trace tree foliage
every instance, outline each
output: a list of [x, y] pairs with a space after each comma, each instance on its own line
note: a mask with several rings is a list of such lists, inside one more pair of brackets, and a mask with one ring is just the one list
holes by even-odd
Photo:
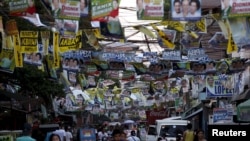
[[37, 96], [43, 99], [46, 105], [49, 106], [51, 103], [51, 95], [52, 97], [57, 96], [65, 96], [65, 94], [63, 88], [64, 88], [63, 85], [54, 80], [48, 78], [47, 72], [44, 72], [40, 70], [35, 66], [26, 66], [22, 68], [16, 68], [13, 74], [13, 81], [18, 85], [21, 87], [19, 91], [20, 94], [28, 96], [35, 97]]

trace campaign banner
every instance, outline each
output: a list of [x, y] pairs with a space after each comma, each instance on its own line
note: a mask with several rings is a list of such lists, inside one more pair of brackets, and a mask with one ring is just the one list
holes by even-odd
[[79, 0], [68, 0], [64, 3], [60, 3], [62, 4], [61, 6], [61, 10], [59, 16], [59, 18], [64, 19], [66, 19], [79, 20], [80, 16], [80, 4]]
[[59, 33], [58, 32], [54, 32], [53, 35], [53, 68], [59, 68], [60, 67], [60, 63], [59, 48]]
[[9, 20], [8, 20], [5, 25], [6, 30], [5, 30], [8, 36], [9, 35], [15, 35], [19, 34], [19, 33], [16, 21], [13, 19]]
[[109, 18], [110, 17], [117, 17], [119, 13], [119, 6], [120, 0], [101, 0], [103, 1], [96, 0], [92, 0], [91, 3], [91, 16], [92, 14], [91, 19], [93, 21], [106, 21], [105, 17]]
[[250, 44], [250, 17], [235, 17], [237, 18], [232, 18], [228, 19], [231, 30], [232, 36], [235, 43], [238, 47], [240, 47], [249, 46]]
[[182, 56], [181, 58], [181, 51], [179, 50], [171, 50], [169, 51], [164, 51], [162, 52], [162, 56], [163, 60], [178, 60], [176, 61], [181, 60]]
[[185, 21], [195, 21], [200, 20], [202, 16], [201, 15], [201, 1], [203, 0], [195, 0], [191, 1], [187, 0], [178, 1], [174, 0], [171, 0], [171, 12], [172, 20]]
[[202, 33], [197, 33], [198, 36], [196, 37], [197, 36], [193, 36], [187, 32], [186, 32], [184, 33], [183, 33], [181, 38], [180, 41], [180, 43], [184, 46], [182, 47], [189, 48], [196, 48], [200, 47], [202, 38], [204, 34]]
[[77, 50], [81, 48], [82, 46], [82, 31], [78, 31], [75, 37], [73, 38], [74, 37], [70, 38], [66, 38], [62, 37], [59, 39], [59, 45], [58, 43], [59, 50], [61, 53], [66, 52], [72, 50]]
[[206, 18], [201, 18], [200, 20], [196, 21], [190, 21], [185, 24], [186, 28], [187, 29], [194, 32], [201, 33], [207, 33], [207, 22]]
[[250, 16], [250, 1], [246, 0], [221, 0], [221, 12], [222, 18], [226, 18], [239, 17], [245, 17]]
[[187, 49], [187, 54], [188, 60], [198, 60], [198, 59], [203, 57], [206, 56], [205, 51], [203, 48], [193, 48], [191, 49]]
[[100, 27], [101, 33], [103, 36], [116, 38], [123, 39], [124, 37], [124, 32], [120, 21], [117, 16], [117, 19], [105, 21], [100, 22]]
[[10, 13], [8, 13], [12, 16], [27, 16], [32, 15], [36, 12], [35, 1], [33, 0], [10, 0], [8, 1]]
[[96, 33], [98, 34], [100, 34], [96, 32], [99, 32], [98, 29], [83, 29], [84, 34], [85, 32], [85, 37], [86, 35], [88, 42], [87, 40], [87, 44], [88, 44], [97, 50], [101, 48], [99, 47], [101, 47], [97, 38]]
[[207, 76], [206, 79], [206, 92], [208, 97], [232, 97], [232, 94], [233, 96], [235, 90], [234, 90], [233, 86], [234, 82], [231, 78], [233, 78], [233, 77], [229, 75], [229, 76], [222, 77], [216, 76]]
[[57, 32], [59, 32], [60, 36], [67, 38], [71, 38], [76, 36], [76, 35], [79, 30], [78, 31], [79, 27], [79, 22], [78, 20], [64, 19], [55, 19], [56, 26], [55, 27]]
[[0, 64], [0, 70], [11, 72], [13, 72], [15, 67], [14, 53], [14, 49], [2, 49], [0, 55], [0, 61], [1, 59]]
[[150, 0], [152, 1], [144, 0], [137, 0], [137, 4], [136, 2], [137, 8], [137, 19], [140, 20], [162, 20], [162, 19], [164, 15], [164, 0]]
[[39, 44], [38, 51], [30, 52], [24, 54], [24, 63], [33, 65], [38, 66], [42, 66], [43, 54], [44, 46], [41, 44]]
[[216, 32], [208, 42], [210, 47], [215, 48], [226, 48], [228, 44], [228, 39], [226, 39], [224, 34], [222, 33], [224, 32]]
[[23, 67], [23, 58], [20, 47], [20, 41], [19, 34], [17, 34], [13, 36], [14, 51], [15, 65], [17, 67]]
[[37, 52], [38, 50], [38, 36], [39, 32], [37, 31], [20, 31], [20, 48], [22, 53], [26, 53]]
[[[175, 42], [177, 31], [175, 30], [165, 29], [161, 30], [163, 31], [166, 37], [168, 37], [168, 38], [173, 44]], [[161, 38], [159, 34], [157, 37], [157, 40], [159, 44], [162, 48], [167, 48], [169, 47], [165, 45], [162, 38]]]
[[222, 122], [225, 123], [230, 123], [232, 122], [233, 116], [230, 110], [229, 112], [228, 109], [224, 108], [214, 108], [213, 111], [213, 123], [218, 123]]

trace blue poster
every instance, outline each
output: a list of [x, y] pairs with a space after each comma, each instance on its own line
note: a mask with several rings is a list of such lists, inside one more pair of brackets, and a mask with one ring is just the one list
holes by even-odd
[[80, 129], [80, 135], [79, 133], [80, 139], [80, 141], [96, 141], [95, 129], [93, 128], [82, 128], [84, 129]]
[[207, 76], [206, 79], [206, 89], [207, 97], [232, 97], [233, 93], [234, 95], [233, 81], [231, 81], [231, 76], [226, 77], [222, 78], [217, 76]]
[[214, 108], [213, 113], [213, 123], [224, 122], [232, 122], [232, 116], [233, 118], [232, 114], [229, 113], [227, 109], [221, 108]]

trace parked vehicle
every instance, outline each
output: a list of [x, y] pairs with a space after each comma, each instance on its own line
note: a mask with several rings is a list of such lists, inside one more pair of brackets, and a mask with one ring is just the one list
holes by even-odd
[[178, 134], [182, 134], [186, 129], [186, 127], [189, 122], [188, 120], [181, 120], [181, 117], [169, 117], [171, 118], [167, 118], [160, 120], [156, 120], [156, 125], [149, 125], [148, 132], [146, 137], [146, 141], [153, 141], [158, 139], [159, 137], [166, 136], [168, 141], [176, 141], [176, 136], [177, 138]]

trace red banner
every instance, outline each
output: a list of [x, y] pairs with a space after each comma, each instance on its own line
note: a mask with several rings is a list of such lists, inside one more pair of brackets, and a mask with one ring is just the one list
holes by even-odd
[[155, 120], [163, 119], [168, 117], [167, 110], [165, 109], [161, 110], [154, 110], [146, 111], [146, 116], [148, 125], [149, 124], [155, 124]]

